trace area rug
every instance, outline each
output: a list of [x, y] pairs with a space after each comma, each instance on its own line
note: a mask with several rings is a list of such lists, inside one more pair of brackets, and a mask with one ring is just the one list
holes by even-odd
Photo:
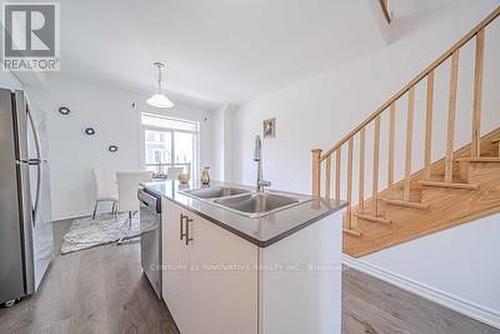
[[64, 235], [61, 249], [61, 253], [65, 254], [93, 247], [118, 241], [122, 238], [125, 240], [137, 237], [141, 234], [140, 227], [140, 222], [138, 213], [133, 216], [131, 225], [129, 229], [128, 213], [120, 214], [116, 217], [108, 215], [102, 215], [93, 220], [92, 217], [77, 219], [72, 222], [69, 231]]

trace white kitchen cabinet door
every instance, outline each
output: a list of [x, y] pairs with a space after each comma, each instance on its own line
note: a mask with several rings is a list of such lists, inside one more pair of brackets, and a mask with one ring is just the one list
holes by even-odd
[[188, 317], [189, 311], [189, 250], [185, 244], [185, 240], [180, 240], [180, 230], [181, 228], [180, 215], [184, 213], [180, 207], [170, 201], [163, 199], [162, 207], [163, 247], [162, 259], [163, 265], [162, 288], [163, 298], [167, 305], [181, 333], [189, 333], [188, 325], [189, 321]]
[[190, 226], [190, 234], [193, 239], [189, 244], [190, 253], [189, 258], [191, 269], [189, 278], [190, 282], [189, 301], [189, 334], [204, 334], [208, 333], [227, 334], [258, 334], [258, 247], [198, 216], [188, 213], [193, 220]]

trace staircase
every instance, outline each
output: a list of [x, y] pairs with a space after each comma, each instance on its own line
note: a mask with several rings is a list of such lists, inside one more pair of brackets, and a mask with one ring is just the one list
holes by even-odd
[[[500, 15], [499, 6], [493, 12], [353, 130], [336, 144], [324, 152], [320, 149], [312, 149], [312, 183], [313, 195], [348, 200], [349, 204], [344, 217], [344, 253], [358, 257], [377, 251], [500, 211], [500, 127], [482, 136], [480, 127], [483, 87], [485, 28]], [[473, 39], [475, 47], [472, 107], [470, 120], [471, 138], [470, 144], [456, 150], [455, 143], [457, 124], [457, 95], [459, 56], [461, 49]], [[446, 91], [448, 104], [445, 142], [437, 144], [445, 146], [445, 156], [440, 160], [432, 162], [433, 139], [432, 135], [435, 98], [434, 79], [437, 68], [449, 61], [449, 87]], [[415, 100], [416, 90], [425, 85], [425, 122], [423, 150], [423, 169], [412, 172], [414, 153]], [[396, 118], [402, 110], [397, 110], [403, 99], [406, 105], [404, 156], [402, 178], [396, 182], [395, 157], [396, 147]], [[384, 151], [387, 155], [381, 163], [381, 123], [385, 121], [387, 130]], [[371, 166], [366, 165], [366, 149], [371, 150]], [[367, 147], [366, 131], [371, 131], [373, 138]], [[385, 179], [385, 189], [380, 189], [382, 171]], [[370, 189], [370, 196], [365, 195]]]

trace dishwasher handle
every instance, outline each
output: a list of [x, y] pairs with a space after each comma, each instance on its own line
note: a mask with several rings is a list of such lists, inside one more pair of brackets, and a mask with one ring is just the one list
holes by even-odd
[[138, 199], [142, 204], [143, 205], [148, 207], [156, 211], [156, 213], [161, 213], [161, 198], [148, 192], [147, 192], [143, 189], [139, 189], [137, 195]]

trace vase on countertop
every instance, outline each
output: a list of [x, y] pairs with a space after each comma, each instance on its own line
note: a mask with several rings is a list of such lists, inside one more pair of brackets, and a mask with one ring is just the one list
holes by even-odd
[[208, 167], [204, 167], [203, 172], [202, 170], [201, 181], [202, 185], [209, 185], [210, 183], [210, 174], [209, 172], [210, 168]]

